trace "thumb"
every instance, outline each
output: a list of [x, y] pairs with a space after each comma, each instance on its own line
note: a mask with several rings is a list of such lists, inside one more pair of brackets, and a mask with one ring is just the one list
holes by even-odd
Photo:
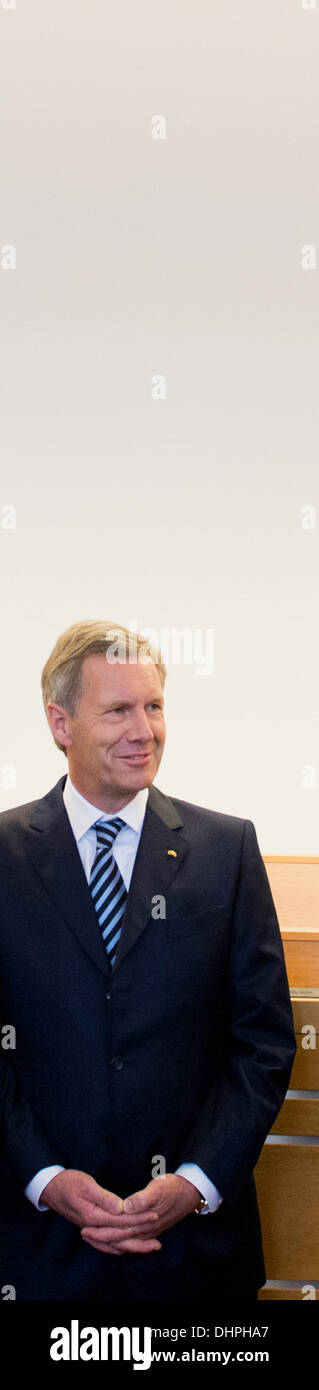
[[151, 1203], [152, 1194], [147, 1186], [146, 1190], [145, 1188], [124, 1199], [124, 1206], [123, 1208], [125, 1213], [144, 1211]]
[[103, 1209], [114, 1214], [120, 1214], [124, 1211], [123, 1200], [121, 1197], [98, 1184], [99, 1183], [94, 1182], [94, 1194], [92, 1191], [92, 1200]]

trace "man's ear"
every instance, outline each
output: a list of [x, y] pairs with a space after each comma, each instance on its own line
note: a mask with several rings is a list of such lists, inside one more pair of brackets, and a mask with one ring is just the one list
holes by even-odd
[[49, 702], [46, 707], [47, 716], [53, 736], [58, 742], [66, 747], [71, 747], [72, 743], [71, 719], [63, 707], [53, 702]]

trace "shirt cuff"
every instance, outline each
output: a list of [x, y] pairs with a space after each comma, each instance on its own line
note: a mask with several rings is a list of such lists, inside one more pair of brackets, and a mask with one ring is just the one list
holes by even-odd
[[46, 1167], [40, 1170], [30, 1181], [24, 1190], [24, 1194], [39, 1211], [50, 1210], [49, 1206], [44, 1203], [40, 1202], [41, 1193], [44, 1189], [48, 1182], [60, 1172], [64, 1171], [64, 1167], [60, 1165], [55, 1165]]
[[202, 1211], [200, 1214], [205, 1215], [215, 1212], [218, 1208], [223, 1200], [221, 1195], [215, 1186], [197, 1164], [183, 1163], [174, 1172], [186, 1178], [196, 1187], [207, 1202], [209, 1207], [209, 1212]]

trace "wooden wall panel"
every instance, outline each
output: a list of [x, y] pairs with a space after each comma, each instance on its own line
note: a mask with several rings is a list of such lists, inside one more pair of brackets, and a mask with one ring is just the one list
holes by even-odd
[[291, 986], [319, 988], [319, 857], [263, 855], [264, 862], [275, 904], [282, 935], [288, 979]]
[[316, 1145], [288, 1145], [264, 1144], [254, 1174], [262, 1226], [263, 1243], [267, 1280], [301, 1280], [308, 1284], [319, 1279], [319, 1149]]
[[288, 979], [290, 986], [302, 988], [315, 988], [319, 990], [319, 933], [314, 932], [310, 933], [301, 932], [293, 934], [283, 930], [282, 936]]
[[297, 1050], [292, 1069], [289, 1085], [289, 1089], [319, 1091], [319, 991], [317, 998], [301, 993], [298, 998], [292, 995], [292, 1007], [293, 1011]]
[[277, 911], [281, 929], [314, 930], [319, 931], [319, 857], [277, 856], [267, 855], [263, 857]]
[[272, 1134], [302, 1136], [303, 1135], [319, 1137], [319, 1098], [313, 1098], [309, 1096], [309, 1098], [286, 1098], [272, 1127], [270, 1133]]
[[[310, 1094], [319, 1090], [319, 858], [299, 856], [263, 856], [279, 920], [292, 1001], [297, 1047], [288, 1089], [309, 1091], [309, 1096], [295, 1097], [287, 1094], [271, 1131], [272, 1135], [307, 1136], [319, 1137], [319, 1098]], [[258, 1301], [299, 1301], [305, 1297], [302, 1291], [319, 1279], [319, 1144], [287, 1143], [264, 1144], [255, 1171], [255, 1178], [261, 1221], [267, 1280], [296, 1281], [302, 1286], [298, 1289], [274, 1289], [264, 1286], [258, 1293]], [[319, 1302], [319, 1289], [314, 1299]], [[299, 997], [293, 997], [298, 989]]]
[[[298, 1289], [285, 1288], [281, 1289], [274, 1289], [263, 1286], [258, 1292], [257, 1297], [258, 1301], [308, 1301], [306, 1298], [306, 1294], [302, 1292], [302, 1288]], [[314, 1290], [314, 1301], [319, 1301], [319, 1290]]]

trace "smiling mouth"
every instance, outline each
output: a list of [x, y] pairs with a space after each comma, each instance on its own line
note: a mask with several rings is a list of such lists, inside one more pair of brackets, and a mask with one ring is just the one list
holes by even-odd
[[144, 761], [151, 756], [150, 752], [146, 754], [130, 755], [122, 755], [123, 760], [130, 761], [138, 763]]

